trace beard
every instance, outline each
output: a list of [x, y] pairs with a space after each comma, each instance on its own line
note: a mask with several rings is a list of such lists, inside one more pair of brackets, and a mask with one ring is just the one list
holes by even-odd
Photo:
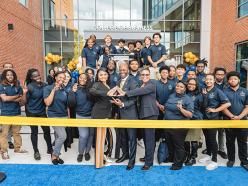
[[238, 84], [240, 83], [237, 83], [233, 85], [232, 84], [228, 84], [230, 85], [230, 87], [234, 88], [240, 85]]

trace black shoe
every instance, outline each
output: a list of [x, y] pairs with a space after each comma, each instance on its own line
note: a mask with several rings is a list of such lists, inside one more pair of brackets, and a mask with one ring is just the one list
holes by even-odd
[[139, 161], [141, 162], [145, 162], [145, 156], [144, 158], [140, 158]]
[[6, 175], [2, 172], [0, 172], [0, 184], [2, 182], [6, 179]]
[[8, 142], [9, 148], [10, 149], [14, 149], [14, 144], [12, 142]]
[[91, 158], [89, 153], [86, 153], [85, 156], [85, 160], [87, 161], [91, 160], [89, 159]]
[[120, 158], [116, 160], [116, 163], [120, 163], [128, 159], [129, 159], [128, 156], [123, 154], [121, 158], [120, 156]]
[[63, 160], [59, 158], [58, 161], [59, 164], [64, 164], [64, 161]]
[[226, 163], [227, 167], [233, 167], [233, 166], [235, 162], [233, 161], [229, 161]]
[[170, 156], [169, 156], [164, 163], [174, 162], [173, 161], [174, 158]]
[[132, 170], [134, 168], [134, 164], [128, 164], [128, 167], [127, 165], [126, 170]]
[[222, 151], [218, 151], [218, 153], [223, 159], [227, 159], [228, 158], [226, 153]]
[[145, 170], [145, 171], [150, 169], [151, 166], [144, 165], [141, 169], [141, 170]]
[[244, 165], [245, 164], [241, 164], [241, 168], [242, 166], [247, 172], [248, 170], [248, 164]]
[[37, 160], [41, 160], [41, 157], [39, 152], [38, 151], [34, 153], [34, 159]]
[[78, 163], [82, 162], [83, 158], [83, 154], [78, 154], [77, 158], [77, 162], [80, 162]]
[[55, 160], [52, 160], [53, 165], [58, 165], [59, 161], [58, 163], [58, 159], [53, 159]]
[[178, 166], [174, 164], [172, 164], [172, 167], [171, 165], [170, 170], [178, 170], [182, 169], [182, 166]]
[[187, 166], [191, 166], [195, 164], [196, 164], [196, 159], [195, 158], [191, 158], [189, 159], [185, 162], [186, 167]]
[[202, 152], [202, 154], [207, 154], [207, 149], [204, 149]]

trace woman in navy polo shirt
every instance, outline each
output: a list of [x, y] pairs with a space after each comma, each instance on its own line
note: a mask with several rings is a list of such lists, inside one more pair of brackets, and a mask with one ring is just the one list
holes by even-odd
[[[20, 103], [24, 101], [23, 98], [23, 91], [19, 84], [18, 83], [17, 76], [14, 70], [8, 69], [9, 70], [4, 70], [2, 74], [2, 83], [0, 86], [0, 95], [2, 102], [1, 115], [4, 116], [20, 116], [21, 114], [21, 108]], [[8, 139], [7, 141], [9, 129], [12, 128], [12, 130], [14, 141], [14, 152], [17, 153], [26, 153], [27, 151], [23, 149], [21, 149], [22, 143], [22, 139], [20, 133], [21, 126], [11, 125], [3, 125], [2, 128], [2, 132], [0, 136], [0, 144], [1, 150], [0, 152], [3, 160], [9, 159], [8, 151]], [[26, 89], [25, 88], [24, 94], [26, 93]]]
[[[207, 74], [205, 79], [206, 89], [203, 89], [203, 108], [204, 110], [203, 115], [203, 119], [210, 120], [219, 120], [220, 118], [220, 113], [231, 105], [226, 95], [219, 89], [215, 86], [215, 80], [214, 75], [210, 74]], [[217, 168], [218, 167], [217, 160], [218, 145], [217, 144], [216, 137], [217, 129], [203, 129], [203, 132], [205, 136], [207, 150], [207, 154], [203, 158], [199, 160], [199, 162], [204, 163], [208, 163], [206, 167], [207, 170], [213, 170]]]
[[[27, 118], [28, 117], [42, 117], [46, 118], [46, 107], [43, 98], [43, 90], [46, 85], [41, 81], [41, 77], [39, 71], [36, 69], [29, 69], [27, 73], [25, 82], [27, 87], [28, 93], [27, 91], [26, 98], [26, 105], [25, 109]], [[34, 159], [36, 160], [40, 160], [41, 158], [38, 148], [37, 141], [38, 143], [38, 126], [30, 126], [31, 128], [31, 140], [34, 152]], [[48, 154], [52, 154], [53, 149], [52, 148], [50, 132], [50, 127], [46, 126], [41, 126], [42, 129], [44, 133], [44, 138], [46, 142], [47, 146], [47, 152]]]
[[[75, 93], [69, 95], [69, 100], [73, 100], [74, 105], [76, 112], [76, 118], [83, 119], [90, 119], [91, 117], [91, 113], [93, 105], [93, 101], [89, 93], [89, 88], [90, 88], [92, 84], [90, 81], [90, 77], [83, 73], [79, 76], [78, 80], [78, 84], [76, 84], [72, 87], [72, 91]], [[86, 127], [78, 127], [79, 135], [79, 140], [78, 151], [79, 153], [77, 159], [78, 162], [82, 162], [83, 156], [85, 153], [85, 159], [87, 162], [90, 158], [90, 154], [89, 153], [93, 142], [94, 132], [94, 128]]]
[[[191, 166], [196, 163], [197, 153], [198, 147], [198, 143], [200, 142], [202, 134], [202, 130], [200, 129], [189, 129], [185, 140], [185, 146], [186, 154], [187, 158], [185, 164], [187, 166]], [[194, 110], [193, 117], [190, 119], [195, 120], [202, 120], [203, 118], [202, 110], [203, 102], [203, 98], [201, 92], [200, 94], [200, 90], [198, 82], [196, 78], [189, 78], [187, 82], [187, 94], [191, 99], [194, 103]]]
[[[55, 81], [54, 85], [46, 86], [43, 91], [44, 101], [47, 107], [48, 107], [47, 112], [48, 118], [68, 118], [68, 94], [63, 84], [65, 80], [65, 73], [60, 71], [55, 74]], [[63, 160], [59, 158], [60, 152], [63, 145], [66, 139], [66, 134], [65, 127], [55, 126], [53, 128], [56, 134], [55, 143], [52, 156], [51, 158], [53, 165], [62, 164], [65, 162]]]
[[[179, 81], [176, 85], [175, 89], [175, 93], [171, 94], [165, 104], [165, 112], [164, 119], [167, 120], [188, 120], [192, 118], [194, 110], [194, 105], [191, 99], [187, 94], [186, 96], [186, 86], [185, 82]], [[173, 170], [178, 170], [182, 168], [185, 156], [184, 142], [188, 131], [188, 129], [169, 129], [167, 130], [166, 131], [166, 135], [169, 139], [170, 144], [169, 142], [168, 144], [169, 150], [172, 154], [173, 159], [173, 163], [170, 169]]]

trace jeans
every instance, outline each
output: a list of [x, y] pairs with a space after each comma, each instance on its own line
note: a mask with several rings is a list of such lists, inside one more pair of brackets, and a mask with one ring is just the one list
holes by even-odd
[[[91, 127], [92, 128], [88, 127], [78, 127], [79, 135], [79, 139], [78, 150], [79, 154], [89, 153], [90, 150], [93, 143], [93, 141], [94, 133], [95, 129]], [[76, 118], [81, 119], [89, 119], [92, 117], [88, 116], [90, 117], [85, 117], [78, 115], [76, 115]]]
[[60, 127], [54, 126], [53, 128], [55, 132], [57, 137], [55, 139], [55, 143], [53, 151], [53, 153], [55, 156], [59, 156], [60, 154], [61, 149], [65, 141], [67, 136], [66, 134], [65, 127]]

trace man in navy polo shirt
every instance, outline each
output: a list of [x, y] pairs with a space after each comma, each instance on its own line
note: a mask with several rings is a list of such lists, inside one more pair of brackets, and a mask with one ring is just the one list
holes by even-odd
[[[237, 71], [232, 71], [227, 74], [227, 78], [229, 86], [228, 88], [224, 90], [224, 92], [230, 101], [232, 105], [228, 108], [224, 110], [224, 119], [231, 120], [245, 120], [247, 119], [248, 109], [248, 92], [246, 88], [240, 87], [240, 75]], [[248, 136], [248, 129], [232, 128], [228, 128], [230, 129], [225, 129], [226, 133], [226, 141], [228, 157], [227, 167], [233, 167], [235, 160], [235, 140], [237, 137], [238, 148], [238, 152], [239, 158], [241, 162], [241, 166], [246, 170], [248, 171], [248, 155], [247, 150], [248, 150], [247, 146]]]
[[163, 66], [164, 63], [163, 62], [167, 59], [167, 55], [165, 46], [160, 43], [161, 38], [161, 34], [159, 33], [154, 33], [153, 36], [154, 43], [150, 48], [148, 56], [148, 60], [153, 67], [155, 68]]
[[89, 38], [87, 43], [88, 45], [87, 47], [83, 48], [82, 55], [83, 68], [85, 69], [87, 68], [91, 68], [95, 70], [98, 68], [97, 63], [97, 62], [99, 58], [98, 52], [97, 52], [96, 48], [93, 47], [94, 43], [93, 39]]
[[206, 75], [204, 71], [206, 66], [207, 66], [207, 61], [206, 63], [205, 59], [201, 59], [203, 60], [197, 60], [195, 64], [196, 66], [196, 73], [198, 81], [200, 88], [201, 89], [205, 88], [205, 79]]
[[94, 44], [93, 47], [97, 52], [98, 56], [102, 55], [103, 54], [103, 50], [101, 46], [100, 45], [96, 43], [96, 37], [93, 33], [91, 36], [90, 34], [90, 39], [93, 39]]
[[117, 54], [128, 54], [129, 52], [125, 47], [125, 40], [124, 39], [120, 39], [118, 42], [119, 49], [118, 47], [117, 52]]

